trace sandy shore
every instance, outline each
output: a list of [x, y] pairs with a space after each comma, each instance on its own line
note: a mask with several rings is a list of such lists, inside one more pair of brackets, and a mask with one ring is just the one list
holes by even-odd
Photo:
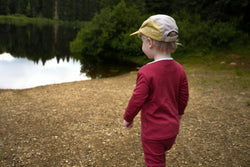
[[[110, 78], [52, 85], [22, 90], [0, 90], [0, 166], [89, 166], [107, 167], [114, 166], [121, 167], [144, 166], [143, 153], [140, 138], [140, 115], [136, 117], [133, 129], [127, 131], [122, 126], [122, 118], [124, 110], [135, 86], [136, 71], [129, 74]], [[250, 166], [249, 149], [250, 138], [249, 133], [249, 109], [250, 104], [249, 77], [241, 77], [232, 72], [224, 71], [217, 71], [193, 70], [189, 69], [187, 73], [190, 90], [190, 97], [189, 104], [181, 123], [181, 129], [175, 145], [166, 155], [168, 166], [174, 167], [193, 166], [214, 166], [218, 167], [227, 166]]]

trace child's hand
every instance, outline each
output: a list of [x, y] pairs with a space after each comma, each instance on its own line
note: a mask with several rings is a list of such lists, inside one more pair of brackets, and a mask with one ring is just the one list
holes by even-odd
[[125, 128], [129, 130], [130, 129], [131, 129], [133, 125], [133, 120], [132, 122], [128, 122], [125, 120], [124, 119], [123, 125]]

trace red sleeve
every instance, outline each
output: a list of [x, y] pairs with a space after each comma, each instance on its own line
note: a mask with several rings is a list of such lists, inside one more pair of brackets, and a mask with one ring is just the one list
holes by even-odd
[[144, 103], [148, 96], [149, 89], [148, 82], [144, 76], [143, 74], [139, 73], [137, 75], [136, 88], [135, 88], [132, 96], [126, 109], [124, 114], [124, 118], [127, 122], [131, 122], [141, 109]]
[[178, 109], [179, 115], [183, 115], [184, 113], [185, 108], [186, 108], [189, 96], [188, 87], [188, 83], [186, 75], [184, 75], [184, 78], [180, 86], [178, 100]]

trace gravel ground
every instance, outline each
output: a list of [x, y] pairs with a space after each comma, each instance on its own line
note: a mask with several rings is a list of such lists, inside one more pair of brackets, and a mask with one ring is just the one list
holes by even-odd
[[[111, 78], [52, 85], [22, 90], [0, 90], [0, 166], [58, 166], [109, 167], [113, 166], [122, 167], [145, 167], [140, 138], [140, 115], [136, 117], [133, 129], [125, 130], [122, 125], [124, 110], [135, 86], [136, 71], [129, 74]], [[181, 122], [180, 133], [174, 146], [166, 155], [167, 167], [193, 167], [197, 166], [218, 167], [250, 167], [249, 144], [250, 139], [249, 128], [249, 112], [250, 106], [249, 75], [241, 76], [229, 71], [211, 71], [200, 69], [187, 69], [190, 91], [189, 103]]]

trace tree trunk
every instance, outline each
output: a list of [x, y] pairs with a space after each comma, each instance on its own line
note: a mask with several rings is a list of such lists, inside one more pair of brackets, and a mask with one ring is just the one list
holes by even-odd
[[55, 10], [54, 15], [54, 20], [59, 20], [58, 13], [58, 2], [59, 1], [55, 0], [55, 7], [54, 12]]

